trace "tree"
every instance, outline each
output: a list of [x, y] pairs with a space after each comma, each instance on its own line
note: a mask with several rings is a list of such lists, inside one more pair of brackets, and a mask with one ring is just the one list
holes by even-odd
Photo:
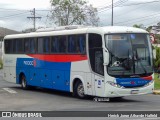
[[156, 59], [154, 59], [154, 65], [157, 69], [159, 67], [160, 63], [160, 48], [156, 47], [155, 50], [156, 48]]
[[133, 27], [137, 28], [141, 28], [144, 29], [144, 25], [143, 24], [139, 24], [138, 26], [138, 24], [134, 24]]
[[86, 1], [82, 0], [52, 0], [50, 1], [51, 5], [51, 20], [53, 20], [55, 24], [61, 26], [77, 24], [80, 25], [91, 25], [98, 26], [99, 18], [97, 16], [97, 9], [92, 6], [93, 5], [88, 5]]
[[160, 35], [159, 34], [155, 34], [155, 43], [160, 44]]
[[148, 26], [150, 27], [147, 27], [146, 31], [148, 31], [150, 33], [152, 29], [152, 26]]

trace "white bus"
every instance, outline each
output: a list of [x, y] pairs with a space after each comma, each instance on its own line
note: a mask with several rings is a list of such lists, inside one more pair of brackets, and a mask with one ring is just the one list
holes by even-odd
[[138, 95], [152, 93], [154, 88], [153, 74], [152, 51], [149, 34], [144, 30], [136, 28], [115, 26], [111, 27], [88, 27], [68, 26], [59, 28], [42, 30], [37, 31], [37, 32], [13, 35], [7, 35], [4, 39], [4, 46], [3, 44], [4, 51], [3, 55], [4, 71], [4, 79], [7, 81], [13, 82], [21, 85], [24, 90], [31, 86], [36, 86], [63, 91], [72, 92], [76, 97], [83, 98], [88, 95], [90, 96], [105, 97], [109, 98], [112, 97], [119, 97], [131, 95]]

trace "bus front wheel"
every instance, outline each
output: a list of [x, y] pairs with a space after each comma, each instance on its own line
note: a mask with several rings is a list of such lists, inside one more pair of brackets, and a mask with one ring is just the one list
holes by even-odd
[[25, 76], [23, 74], [21, 77], [21, 85], [22, 89], [28, 89], [28, 87]]
[[77, 81], [74, 87], [74, 92], [76, 93], [74, 93], [76, 97], [81, 98], [82, 99], [86, 97], [84, 93], [84, 87], [81, 81]]

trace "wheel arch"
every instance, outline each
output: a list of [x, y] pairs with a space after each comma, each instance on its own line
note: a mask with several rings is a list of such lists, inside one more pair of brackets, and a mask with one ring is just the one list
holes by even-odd
[[18, 84], [21, 84], [22, 83], [22, 79], [21, 79], [23, 75], [25, 76], [24, 72], [20, 72], [18, 80]]
[[[74, 87], [77, 82], [80, 81], [82, 82], [84, 89], [84, 91], [86, 91], [86, 89], [83, 77], [82, 77], [78, 75], [74, 76], [74, 78], [72, 79], [71, 88], [71, 92], [75, 92], [73, 91], [74, 89]], [[87, 92], [85, 92], [85, 93], [86, 93]]]

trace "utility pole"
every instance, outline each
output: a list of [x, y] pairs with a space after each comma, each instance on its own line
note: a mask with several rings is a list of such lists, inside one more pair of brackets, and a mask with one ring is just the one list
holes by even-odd
[[113, 0], [112, 1], [112, 15], [111, 22], [111, 26], [113, 26]]
[[41, 19], [41, 17], [36, 17], [35, 12], [35, 7], [32, 12], [31, 10], [33, 16], [31, 17], [26, 17], [29, 19], [33, 19], [34, 31], [36, 30], [36, 19]]

